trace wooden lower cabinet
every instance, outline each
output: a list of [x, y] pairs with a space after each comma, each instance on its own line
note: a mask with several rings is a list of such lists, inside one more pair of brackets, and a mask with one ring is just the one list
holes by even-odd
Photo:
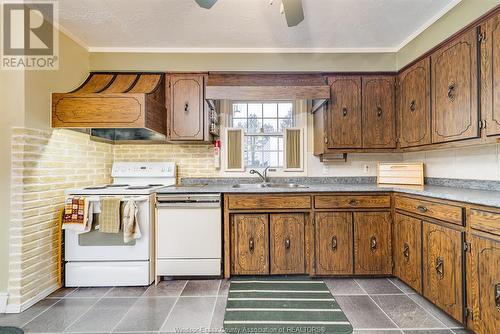
[[467, 284], [468, 304], [471, 314], [468, 318], [467, 326], [479, 334], [500, 333], [500, 240], [473, 235], [470, 240], [471, 248], [471, 252], [468, 257]]
[[425, 297], [457, 320], [463, 322], [463, 281], [462, 277], [463, 273], [463, 232], [450, 228], [424, 221], [423, 226], [423, 293]]
[[351, 212], [318, 212], [315, 216], [315, 239], [316, 275], [348, 275], [353, 274], [353, 225]]
[[420, 293], [422, 292], [421, 275], [421, 267], [422, 263], [421, 258], [421, 228], [422, 222], [418, 219], [400, 214], [395, 214], [393, 233], [393, 249], [394, 275], [399, 278], [415, 290]]
[[392, 274], [391, 237], [391, 216], [390, 212], [353, 212], [354, 222], [354, 274], [388, 275]]
[[234, 214], [232, 217], [232, 238], [231, 242], [232, 264], [232, 274], [239, 275], [269, 274], [269, 223], [267, 214]]
[[305, 215], [302, 213], [285, 213], [281, 214], [270, 214], [270, 254], [271, 266], [270, 268], [271, 274], [301, 274], [305, 273]]

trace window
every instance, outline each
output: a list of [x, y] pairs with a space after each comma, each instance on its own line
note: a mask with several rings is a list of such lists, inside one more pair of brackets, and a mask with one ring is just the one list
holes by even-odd
[[245, 166], [250, 168], [277, 167], [283, 167], [283, 133], [285, 128], [289, 128], [294, 126], [293, 108], [293, 103], [289, 101], [281, 102], [235, 102], [232, 104], [231, 125], [234, 128], [240, 128], [244, 130], [245, 139], [244, 142], [244, 154]]

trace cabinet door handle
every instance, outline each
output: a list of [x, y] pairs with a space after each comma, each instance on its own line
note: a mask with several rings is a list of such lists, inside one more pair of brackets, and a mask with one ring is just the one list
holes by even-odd
[[290, 249], [291, 242], [289, 238], [286, 238], [285, 241], [285, 249]]
[[252, 236], [249, 240], [249, 246], [248, 244], [249, 250], [252, 254], [254, 250], [254, 240]]
[[350, 205], [357, 205], [358, 201], [354, 199], [351, 199], [349, 202]]
[[496, 308], [500, 310], [500, 283], [498, 283], [494, 285], [494, 292]]
[[344, 106], [342, 109], [342, 113], [344, 117], [346, 117], [348, 112], [347, 108]]
[[456, 91], [456, 86], [455, 82], [452, 81], [448, 86], [448, 91], [447, 95], [450, 100], [453, 101], [455, 98], [456, 94], [455, 89]]
[[187, 112], [188, 112], [189, 106], [188, 102], [187, 104], [186, 102], [185, 105], [184, 111]]
[[403, 246], [403, 255], [406, 261], [409, 261], [409, 245], [405, 242]]
[[413, 99], [410, 103], [409, 107], [410, 111], [415, 111], [416, 109], [416, 101], [414, 100]]
[[337, 249], [337, 238], [335, 235], [333, 237], [332, 235], [331, 244], [332, 251], [336, 251]]
[[377, 116], [379, 117], [383, 116], [382, 115], [383, 110], [382, 110], [381, 106], [377, 106], [376, 109], [377, 107]]
[[443, 279], [444, 277], [444, 262], [442, 258], [438, 257], [437, 257], [435, 262], [435, 266], [436, 272], [438, 276], [439, 279]]
[[372, 236], [370, 240], [370, 247], [373, 252], [376, 250], [377, 246], [377, 240], [375, 236]]
[[427, 207], [426, 207], [422, 205], [418, 205], [417, 208], [417, 210], [423, 213], [427, 212], [428, 211]]

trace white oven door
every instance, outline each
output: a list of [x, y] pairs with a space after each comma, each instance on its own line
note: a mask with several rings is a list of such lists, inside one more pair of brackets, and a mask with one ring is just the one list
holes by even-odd
[[116, 233], [102, 233], [97, 230], [93, 230], [88, 233], [78, 234], [70, 230], [65, 230], [65, 261], [118, 261], [122, 260], [131, 261], [150, 260], [150, 224], [151, 218], [150, 199], [143, 201], [137, 201], [138, 211], [138, 221], [142, 237], [129, 243], [124, 243], [123, 238], [123, 231]]

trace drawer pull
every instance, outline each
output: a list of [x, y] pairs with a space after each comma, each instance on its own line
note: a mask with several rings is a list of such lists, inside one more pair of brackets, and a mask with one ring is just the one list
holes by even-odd
[[409, 245], [405, 242], [403, 246], [403, 255], [406, 261], [408, 262], [409, 260]]
[[381, 107], [382, 106], [378, 106], [376, 107], [377, 111], [377, 117], [379, 117], [379, 119], [382, 115], [383, 111]]
[[439, 257], [437, 257], [435, 262], [435, 266], [436, 272], [438, 276], [439, 279], [443, 279], [444, 277], [444, 260]]
[[249, 250], [252, 254], [254, 250], [254, 240], [252, 236], [249, 240]]
[[417, 208], [417, 210], [423, 213], [427, 212], [428, 211], [427, 207], [426, 207], [422, 205], [418, 205]]
[[337, 249], [337, 238], [335, 235], [333, 237], [332, 235], [331, 244], [332, 251], [336, 251]]
[[349, 202], [350, 205], [357, 205], [358, 203], [358, 201], [354, 199], [351, 199]]
[[500, 283], [496, 283], [494, 287], [494, 292], [496, 308], [499, 310], [500, 310]]
[[346, 107], [344, 106], [342, 110], [343, 117], [346, 117], [348, 113], [348, 111]]
[[416, 101], [414, 100], [412, 100], [409, 106], [410, 111], [415, 111], [416, 109]]
[[285, 241], [285, 249], [290, 249], [291, 242], [289, 238], [286, 238]]
[[372, 236], [370, 240], [370, 247], [373, 253], [374, 251], [375, 253], [377, 246], [377, 240], [375, 236]]

